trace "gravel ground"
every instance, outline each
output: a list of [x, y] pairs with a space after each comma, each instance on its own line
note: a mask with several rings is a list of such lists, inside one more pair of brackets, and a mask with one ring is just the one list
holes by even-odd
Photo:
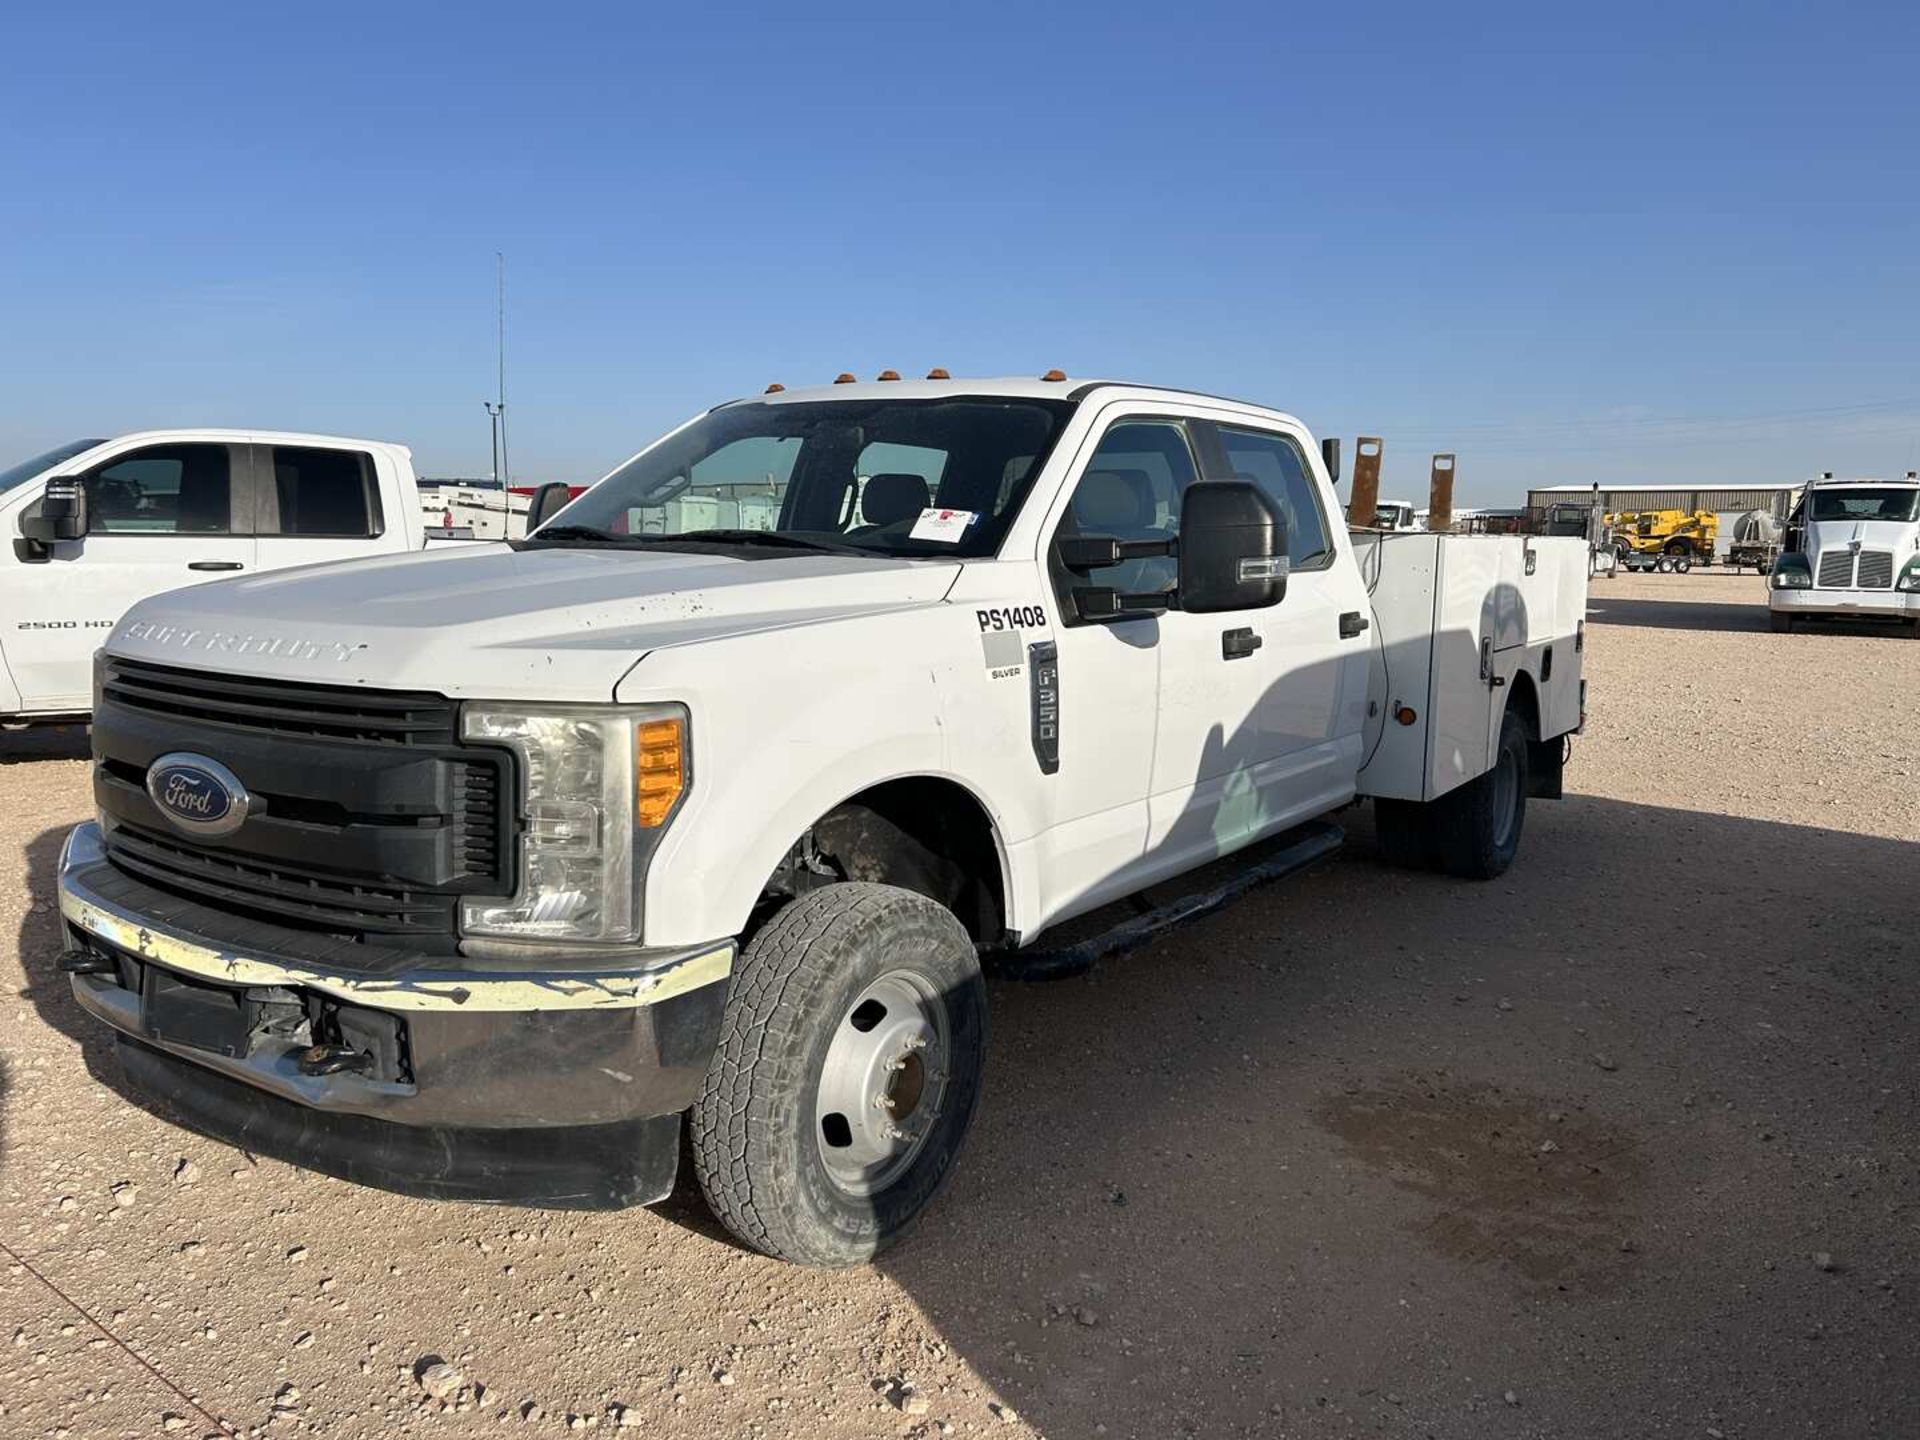
[[1588, 647], [1593, 719], [1568, 771], [1569, 799], [1531, 808], [1522, 860], [1506, 879], [1478, 887], [1379, 867], [1362, 810], [1345, 857], [1075, 981], [997, 987], [989, 1095], [961, 1173], [918, 1235], [874, 1268], [831, 1276], [788, 1269], [734, 1249], [686, 1191], [660, 1210], [580, 1216], [414, 1202], [257, 1160], [169, 1125], [125, 1092], [104, 1035], [79, 1016], [53, 969], [58, 938], [48, 888], [61, 832], [88, 812], [82, 740], [53, 732], [0, 737], [0, 802], [11, 860], [0, 922], [19, 944], [0, 958], [0, 1435], [100, 1437], [158, 1434], [533, 1435], [628, 1426], [660, 1436], [995, 1436], [1888, 1437], [1920, 1434], [1920, 1106], [1916, 1101], [1915, 894], [1920, 888], [1920, 642], [1883, 632], [1767, 633], [1757, 580], [1700, 574], [1596, 580]]

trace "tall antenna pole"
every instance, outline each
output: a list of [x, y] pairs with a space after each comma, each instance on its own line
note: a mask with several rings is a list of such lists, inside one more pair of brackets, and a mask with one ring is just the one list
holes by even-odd
[[508, 460], [505, 379], [505, 272], [503, 252], [496, 252], [498, 271], [498, 403], [501, 481], [503, 487], [510, 486], [510, 465]]
[[505, 294], [504, 255], [496, 251], [498, 270], [497, 350], [498, 366], [498, 401], [482, 401], [490, 419], [490, 436], [493, 454], [493, 482], [496, 488], [506, 489], [510, 482], [506, 450], [505, 343]]

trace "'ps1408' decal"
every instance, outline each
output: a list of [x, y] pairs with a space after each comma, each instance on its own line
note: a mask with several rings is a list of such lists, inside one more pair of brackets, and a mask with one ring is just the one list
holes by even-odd
[[1039, 605], [980, 607], [975, 613], [980, 632], [984, 661], [990, 679], [998, 680], [1019, 677], [1024, 671], [1026, 656], [1021, 630], [1046, 627], [1048, 617]]

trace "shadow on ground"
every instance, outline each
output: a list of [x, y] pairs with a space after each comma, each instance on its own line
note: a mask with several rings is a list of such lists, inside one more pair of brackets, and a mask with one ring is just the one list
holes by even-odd
[[[1910, 1235], [1920, 1196], [1913, 1058], [1920, 1045], [1910, 901], [1920, 844], [1575, 796], [1529, 809], [1525, 854], [1509, 877], [1480, 886], [1378, 866], [1365, 810], [1349, 812], [1349, 854], [1074, 981], [993, 987], [995, 1033], [985, 1108], [951, 1188], [917, 1234], [881, 1262], [950, 1347], [1051, 1440], [1135, 1436], [1812, 1434], [1920, 1434], [1920, 1311]], [[81, 1045], [94, 1078], [126, 1093], [106, 1032], [77, 1010], [56, 970], [57, 919], [30, 912], [20, 945], [40, 1017]], [[48, 831], [28, 851], [34, 901], [50, 903], [60, 832]], [[707, 1236], [719, 1233], [687, 1183], [662, 1213]], [[1684, 897], [1684, 924], [1652, 923], [1649, 897]]]
[[[1378, 867], [1361, 811], [1349, 856], [1074, 982], [997, 988], [989, 1099], [952, 1189], [919, 1233], [882, 1262], [954, 1346], [1048, 1437], [1392, 1434], [1913, 1433], [1920, 1416], [1912, 1251], [1887, 1222], [1920, 1206], [1911, 1056], [1920, 1040], [1907, 895], [1920, 868], [1920, 844], [1578, 797], [1529, 810], [1526, 854], [1509, 877], [1481, 887]], [[1686, 925], [1646, 925], [1646, 896], [1684, 894]], [[1816, 1269], [1814, 1250], [1849, 1256], [1845, 1272]]]
[[1590, 593], [1588, 615], [1590, 623], [1639, 627], [1701, 631], [1742, 631], [1765, 632], [1769, 630], [1769, 613], [1763, 597], [1745, 602], [1725, 601], [1693, 601], [1609, 596], [1603, 587]]
[[[1589, 598], [1588, 619], [1597, 624], [1694, 631], [1769, 632], [1769, 611], [1763, 595], [1748, 601], [1698, 601], [1609, 596], [1604, 589], [1596, 589]], [[1796, 617], [1796, 632], [1867, 635], [1890, 639], [1907, 639], [1915, 634], [1909, 626], [1892, 621], [1829, 619]]]
[[37, 727], [15, 731], [0, 731], [0, 766], [50, 760], [85, 760], [89, 754], [89, 732], [85, 725]]

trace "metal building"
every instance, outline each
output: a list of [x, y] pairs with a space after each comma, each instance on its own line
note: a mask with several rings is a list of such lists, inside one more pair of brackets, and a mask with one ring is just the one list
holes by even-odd
[[[1805, 481], [1759, 483], [1731, 486], [1645, 485], [1601, 485], [1598, 492], [1602, 509], [1609, 512], [1661, 510], [1708, 511], [1725, 514], [1764, 508], [1784, 517]], [[1560, 485], [1531, 488], [1528, 492], [1528, 507], [1541, 507], [1585, 498], [1594, 493], [1590, 485]]]

